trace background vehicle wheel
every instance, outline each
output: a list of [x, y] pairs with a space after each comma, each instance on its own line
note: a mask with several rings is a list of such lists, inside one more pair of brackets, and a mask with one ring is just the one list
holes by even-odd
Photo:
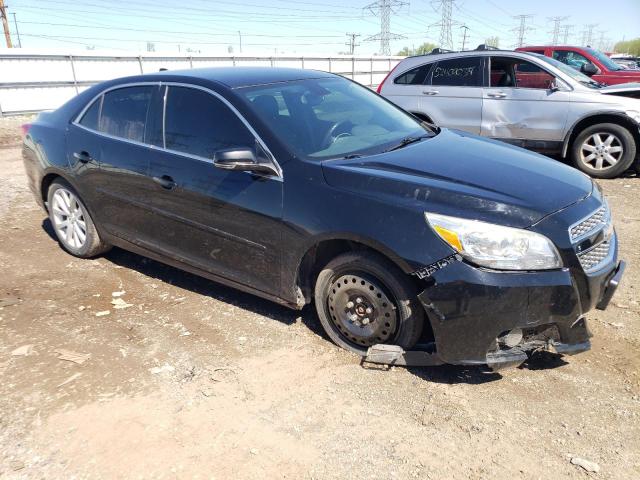
[[321, 324], [331, 339], [339, 346], [360, 355], [365, 355], [369, 346], [380, 343], [395, 344], [407, 349], [411, 348], [418, 340], [422, 332], [424, 317], [424, 311], [417, 298], [415, 288], [402, 272], [389, 261], [378, 255], [367, 253], [348, 253], [335, 257], [320, 273], [315, 284], [315, 305]]
[[102, 241], [86, 208], [76, 191], [65, 180], [59, 179], [51, 183], [48, 193], [48, 207], [51, 224], [62, 247], [68, 252], [75, 256], [82, 258], [89, 258], [105, 252], [110, 249], [109, 245]]
[[578, 168], [592, 177], [601, 178], [612, 178], [618, 176], [631, 167], [636, 155], [636, 147], [635, 140], [631, 132], [624, 127], [616, 124], [604, 123], [591, 126], [580, 132], [573, 142], [571, 153], [573, 164]]

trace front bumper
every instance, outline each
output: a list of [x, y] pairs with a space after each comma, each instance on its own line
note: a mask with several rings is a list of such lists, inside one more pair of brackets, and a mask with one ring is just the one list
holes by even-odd
[[[605, 309], [618, 285], [624, 271], [624, 262], [617, 263], [614, 255], [614, 262], [594, 275], [576, 275], [570, 268], [554, 271], [528, 272], [499, 272], [476, 267], [464, 262], [455, 262], [435, 272], [427, 282], [426, 288], [418, 297], [429, 316], [434, 335], [437, 356], [443, 363], [458, 364], [486, 364], [494, 366], [522, 363], [533, 350], [548, 349], [563, 353], [577, 353], [590, 348], [590, 333], [583, 315], [596, 306]], [[510, 332], [520, 332], [523, 336], [519, 343], [506, 346], [500, 341]]]

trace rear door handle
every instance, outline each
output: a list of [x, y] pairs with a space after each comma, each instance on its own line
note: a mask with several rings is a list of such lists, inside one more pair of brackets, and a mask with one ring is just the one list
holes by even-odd
[[502, 92], [493, 92], [491, 93], [487, 93], [487, 96], [491, 98], [495, 98], [499, 99], [507, 97], [507, 94]]
[[90, 162], [94, 160], [92, 156], [87, 152], [83, 151], [79, 152], [74, 152], [72, 156], [80, 162], [85, 164]]
[[160, 177], [153, 177], [153, 181], [160, 185], [161, 186], [166, 189], [171, 190], [175, 188], [177, 184], [176, 183], [171, 177], [167, 175], [164, 175]]
[[425, 90], [427, 91], [423, 91], [423, 94], [432, 96], [440, 94], [439, 93], [439, 91], [435, 90]]

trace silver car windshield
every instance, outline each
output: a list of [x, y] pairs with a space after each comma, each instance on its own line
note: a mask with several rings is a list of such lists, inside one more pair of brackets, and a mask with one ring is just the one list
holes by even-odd
[[590, 88], [597, 89], [602, 87], [598, 82], [596, 82], [586, 75], [567, 65], [559, 61], [549, 57], [541, 55], [538, 55], [537, 58], [553, 66], [574, 80]]

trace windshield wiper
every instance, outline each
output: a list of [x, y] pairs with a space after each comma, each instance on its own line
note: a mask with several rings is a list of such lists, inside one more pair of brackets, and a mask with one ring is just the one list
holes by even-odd
[[348, 154], [342, 157], [342, 159], [352, 159], [359, 158], [363, 156], [363, 154], [355, 153], [351, 153], [353, 154]]
[[433, 134], [424, 134], [426, 135], [414, 136], [409, 136], [404, 138], [397, 144], [383, 151], [386, 152], [384, 153], [399, 149], [404, 147], [410, 144], [418, 142], [424, 139], [433, 137]]

